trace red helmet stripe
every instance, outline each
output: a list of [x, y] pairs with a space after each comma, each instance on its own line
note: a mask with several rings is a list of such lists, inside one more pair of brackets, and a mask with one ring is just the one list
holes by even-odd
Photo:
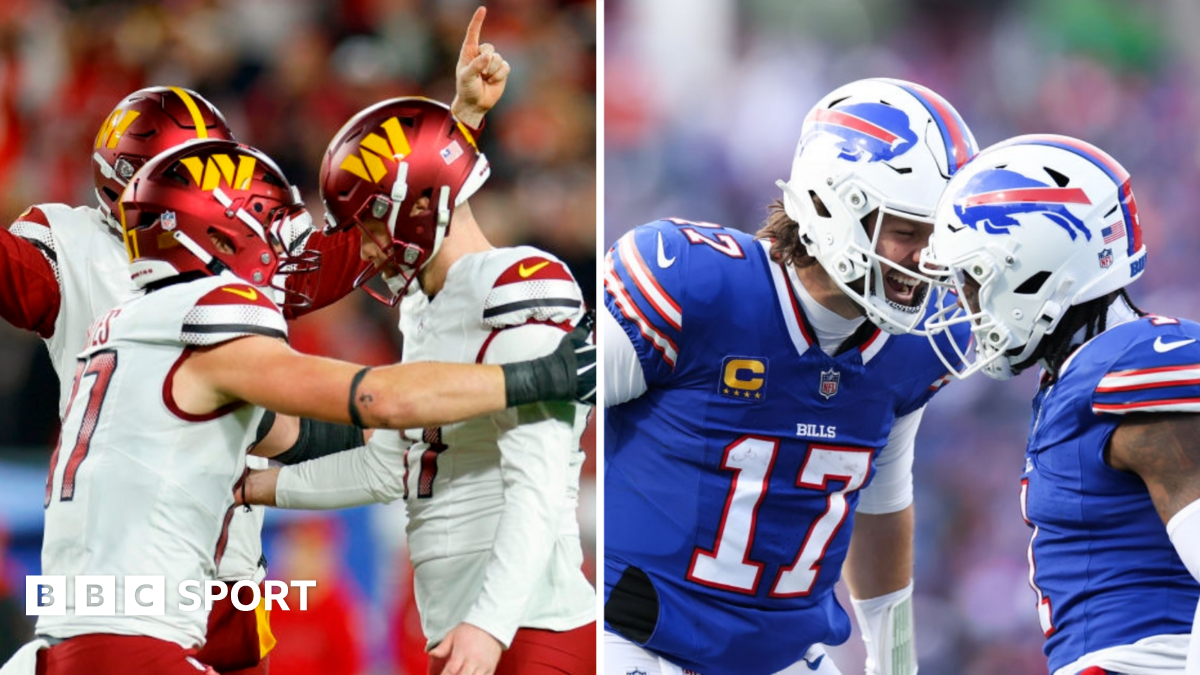
[[844, 112], [830, 109], [822, 109], [815, 112], [815, 121], [842, 126], [868, 135], [889, 144], [894, 143], [899, 137], [895, 134], [864, 119]]
[[948, 135], [955, 165], [951, 168], [955, 170], [962, 167], [973, 155], [975, 151], [970, 147], [965, 130], [965, 124], [955, 110], [944, 98], [927, 88], [911, 82], [911, 87], [936, 113], [935, 117]]
[[1083, 190], [1079, 188], [1023, 188], [1001, 190], [974, 195], [965, 200], [964, 206], [975, 206], [983, 204], [1010, 203], [1022, 203], [1043, 202], [1069, 204], [1083, 204], [1088, 205], [1092, 203]]

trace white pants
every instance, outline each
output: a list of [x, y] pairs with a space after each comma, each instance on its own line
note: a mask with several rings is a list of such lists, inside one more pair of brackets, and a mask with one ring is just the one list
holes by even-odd
[[36, 639], [22, 646], [0, 669], [0, 675], [35, 675], [36, 669], [37, 653], [41, 650], [49, 647], [49, 643], [42, 639]]
[[1132, 675], [1192, 675], [1186, 668], [1189, 635], [1160, 635], [1144, 638], [1130, 645], [1120, 645], [1099, 650], [1088, 654], [1074, 662], [1055, 671], [1054, 675], [1073, 675], [1091, 666], [1099, 666], [1111, 672]]
[[[604, 635], [604, 675], [630, 675], [634, 673], [638, 675], [705, 675], [678, 666], [617, 634], [607, 631]], [[780, 671], [775, 675], [842, 675], [832, 659], [825, 654], [824, 645], [816, 644], [811, 647], [802, 660]]]

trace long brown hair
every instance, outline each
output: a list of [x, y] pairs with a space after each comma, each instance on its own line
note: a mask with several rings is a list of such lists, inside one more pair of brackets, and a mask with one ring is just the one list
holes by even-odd
[[756, 239], [766, 239], [772, 241], [770, 252], [771, 259], [782, 264], [791, 263], [796, 269], [814, 265], [818, 261], [809, 253], [799, 237], [797, 223], [787, 215], [781, 199], [776, 199], [767, 206], [768, 215], [764, 224], [755, 235]]

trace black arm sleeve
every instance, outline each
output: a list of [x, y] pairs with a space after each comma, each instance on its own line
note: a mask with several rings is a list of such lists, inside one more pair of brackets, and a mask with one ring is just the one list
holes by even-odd
[[301, 418], [297, 441], [291, 448], [271, 458], [284, 464], [290, 465], [363, 446], [364, 442], [363, 430], [353, 426]]

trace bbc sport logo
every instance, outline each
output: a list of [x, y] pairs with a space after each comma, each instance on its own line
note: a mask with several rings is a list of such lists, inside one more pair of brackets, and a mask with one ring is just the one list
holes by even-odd
[[[79, 616], [116, 616], [120, 605], [120, 614], [127, 616], [163, 616], [166, 612], [166, 581], [164, 576], [142, 576], [132, 575], [123, 577], [123, 603], [117, 603], [116, 577], [111, 575], [80, 575], [73, 578], [73, 594], [68, 587], [68, 577], [59, 575], [32, 575], [26, 577], [26, 616], [67, 615], [67, 598], [74, 598], [73, 614]], [[232, 595], [231, 602], [238, 611], [254, 611], [261, 602], [265, 602], [265, 609], [290, 611], [288, 600], [297, 601], [295, 596], [289, 597], [290, 590], [298, 590], [298, 610], [307, 610], [307, 590], [316, 586], [316, 580], [294, 580], [289, 583], [276, 580], [265, 580], [262, 589], [256, 581], [244, 580], [231, 584], [210, 580], [184, 580], [176, 587], [180, 601], [176, 609], [183, 612], [210, 611], [214, 603]], [[247, 604], [240, 601], [241, 588], [251, 589], [252, 601]]]

